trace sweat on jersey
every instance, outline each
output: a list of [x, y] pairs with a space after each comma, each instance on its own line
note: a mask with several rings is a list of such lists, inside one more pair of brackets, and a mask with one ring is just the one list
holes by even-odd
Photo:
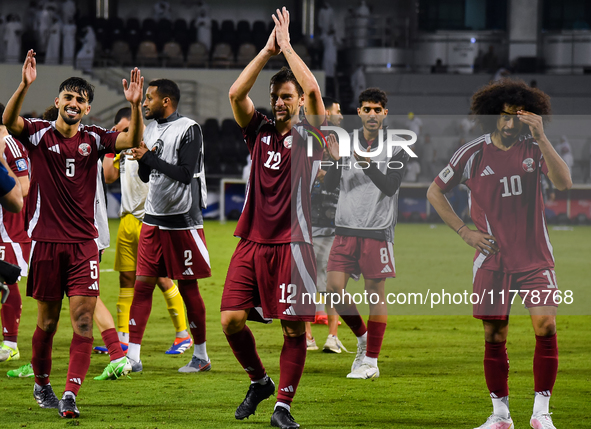
[[168, 117], [151, 122], [144, 131], [144, 142], [149, 150], [139, 161], [139, 175], [142, 181], [150, 184], [145, 206], [145, 215], [143, 221], [146, 225], [157, 226], [163, 229], [196, 229], [204, 227], [201, 209], [206, 207], [207, 190], [205, 181], [203, 143], [201, 128], [196, 122], [175, 112]]
[[311, 186], [317, 174], [319, 163], [314, 163], [322, 157], [322, 146], [314, 142], [312, 158], [307, 156], [307, 140], [309, 125], [306, 120], [294, 126], [291, 131], [281, 135], [277, 130], [274, 123], [256, 109], [250, 122], [242, 131], [247, 146], [251, 155], [252, 164], [246, 190], [245, 203], [234, 235], [250, 241], [265, 244], [285, 244], [295, 242], [312, 243], [311, 216]]
[[[394, 229], [397, 221], [398, 211], [398, 197], [399, 189], [408, 162], [409, 156], [401, 146], [395, 146], [390, 159], [388, 158], [385, 144], [380, 154], [371, 158], [371, 162], [368, 168], [355, 168], [356, 160], [354, 156], [343, 157], [331, 165], [324, 179], [327, 190], [335, 189], [339, 185], [340, 190], [335, 220], [337, 235], [370, 238], [383, 241], [394, 242]], [[366, 151], [370, 144], [365, 140], [362, 127], [358, 132], [360, 146]], [[375, 152], [378, 147], [371, 145], [370, 151]], [[388, 168], [388, 163], [393, 167], [399, 167], [402, 163], [402, 168]], [[360, 167], [365, 167], [365, 163], [361, 163]], [[351, 142], [354, 134], [350, 133]]]
[[495, 237], [500, 251], [495, 255], [486, 255], [476, 251], [474, 261], [475, 267], [510, 273], [515, 273], [554, 267], [554, 259], [546, 225], [545, 210], [542, 194], [541, 175], [549, 172], [537, 142], [530, 135], [520, 136], [519, 141], [506, 151], [499, 149], [492, 143], [490, 134], [485, 134], [459, 148], [452, 157], [449, 163], [435, 179], [435, 183], [446, 193], [461, 182], [468, 187], [471, 217], [478, 230]]
[[24, 119], [24, 127], [19, 139], [28, 150], [31, 164], [31, 180], [29, 194], [27, 198], [28, 211], [27, 216], [29, 234], [33, 240], [43, 242], [70, 243], [84, 242], [99, 237], [95, 225], [95, 215], [97, 191], [97, 162], [104, 153], [116, 152], [116, 140], [119, 132], [107, 130], [101, 127], [80, 125], [76, 134], [70, 138], [66, 138], [57, 131], [55, 123], [39, 119]]

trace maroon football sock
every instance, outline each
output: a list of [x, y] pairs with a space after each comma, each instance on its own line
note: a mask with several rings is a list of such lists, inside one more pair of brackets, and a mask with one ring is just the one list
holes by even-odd
[[186, 306], [190, 329], [195, 344], [203, 344], [206, 340], [206, 309], [198, 288], [197, 282], [196, 280], [192, 282], [183, 281], [179, 283], [179, 290], [184, 302]]
[[350, 328], [357, 337], [364, 335], [367, 331], [366, 325], [360, 315], [355, 304], [353, 302], [348, 304], [344, 304], [334, 305], [335, 308], [340, 316]]
[[509, 363], [506, 347], [506, 341], [498, 343], [493, 343], [485, 342], [484, 369], [485, 377], [487, 386], [490, 392], [492, 397], [503, 397], [508, 396], [509, 392], [508, 385]]
[[280, 358], [280, 380], [278, 388], [277, 401], [290, 405], [295, 394], [304, 369], [307, 348], [306, 343], [306, 337], [304, 333], [303, 335], [296, 337], [290, 337], [284, 336], [284, 342]]
[[119, 359], [124, 357], [125, 355], [121, 347], [117, 332], [115, 328], [111, 328], [101, 332], [101, 336], [108, 350], [110, 356], [110, 360], [114, 360]]
[[56, 332], [46, 332], [37, 326], [32, 339], [32, 357], [31, 361], [36, 383], [41, 386], [49, 384], [49, 377], [51, 372], [52, 362], [52, 350], [53, 338]]
[[245, 325], [245, 327], [240, 331], [231, 335], [226, 335], [227, 340], [236, 358], [248, 374], [251, 380], [254, 381], [264, 378], [266, 372], [258, 354], [254, 337], [249, 327]]
[[18, 284], [7, 285], [9, 289], [9, 295], [6, 302], [1, 305], [1, 311], [0, 309], [4, 340], [7, 341], [17, 342], [18, 330], [22, 309], [22, 299], [18, 288]]
[[386, 323], [375, 322], [370, 320], [367, 324], [367, 343], [366, 356], [370, 358], [378, 358], [381, 348], [386, 328]]
[[552, 392], [556, 379], [558, 367], [558, 354], [557, 337], [555, 333], [553, 336], [544, 337], [536, 335], [536, 344], [534, 354], [533, 367], [535, 391], [549, 396]]
[[134, 287], [134, 294], [132, 304], [130, 309], [129, 332], [129, 343], [141, 344], [147, 323], [151, 312], [153, 292], [156, 285], [136, 280]]
[[74, 333], [70, 348], [70, 359], [68, 368], [67, 379], [64, 391], [70, 391], [77, 395], [83, 381], [88, 371], [90, 364], [93, 340], [93, 338], [88, 338]]

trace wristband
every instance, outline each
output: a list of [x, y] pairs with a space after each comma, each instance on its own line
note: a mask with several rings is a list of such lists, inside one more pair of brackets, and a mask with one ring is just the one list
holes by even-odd
[[464, 227], [466, 227], [466, 224], [464, 224], [459, 228], [458, 229], [456, 232], [458, 235], [459, 233], [459, 231]]

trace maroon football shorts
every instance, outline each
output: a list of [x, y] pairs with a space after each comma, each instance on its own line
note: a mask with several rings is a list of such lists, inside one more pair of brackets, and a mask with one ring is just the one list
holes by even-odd
[[93, 239], [82, 243], [70, 243], [32, 242], [31, 254], [29, 264], [30, 268], [27, 283], [27, 295], [41, 301], [62, 301], [64, 294], [69, 297], [78, 296], [86, 296], [95, 297], [99, 296], [99, 253], [97, 245]]
[[[520, 273], [509, 274], [499, 271], [493, 271], [474, 267], [473, 293], [477, 294], [482, 298], [479, 303], [473, 305], [473, 316], [478, 319], [491, 320], [508, 320], [512, 300], [514, 304], [523, 303], [526, 308], [548, 306], [557, 307], [560, 298], [557, 297], [558, 290], [554, 268], [546, 268]], [[515, 296], [513, 291], [517, 289], [521, 298]]]
[[21, 276], [27, 276], [28, 264], [31, 248], [31, 243], [0, 242], [0, 259], [12, 264], [19, 266], [21, 269]]
[[224, 287], [221, 304], [221, 311], [235, 311], [262, 307], [263, 317], [267, 319], [277, 319], [295, 321], [315, 321], [315, 308], [314, 299], [316, 292], [316, 264], [313, 246], [306, 243], [262, 244], [243, 239], [239, 243], [231, 259]]
[[138, 248], [138, 254], [136, 276], [167, 277], [177, 280], [191, 280], [210, 277], [211, 273], [209, 254], [206, 245], [203, 229], [179, 230], [165, 230], [158, 227], [142, 224]]
[[333, 271], [347, 273], [357, 280], [361, 273], [365, 279], [383, 279], [392, 277], [396, 277], [395, 270], [395, 263], [392, 243], [368, 238], [346, 236], [336, 235], [335, 239], [332, 246], [327, 267], [328, 272]]

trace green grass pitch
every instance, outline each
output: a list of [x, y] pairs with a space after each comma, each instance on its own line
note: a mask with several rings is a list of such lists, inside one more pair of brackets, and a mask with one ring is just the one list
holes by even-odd
[[[306, 428], [472, 428], [484, 423], [492, 409], [483, 374], [482, 362], [484, 345], [481, 325], [465, 311], [461, 314], [455, 308], [447, 315], [426, 308], [419, 315], [414, 309], [390, 307], [391, 314], [379, 362], [381, 377], [372, 381], [345, 379], [354, 356], [309, 352], [304, 373], [292, 410], [294, 418]], [[108, 360], [105, 355], [93, 355], [89, 372], [77, 401], [82, 416], [76, 421], [62, 421], [55, 410], [41, 410], [32, 398], [33, 380], [0, 378], [0, 428], [66, 428], [71, 425], [90, 428], [268, 428], [274, 400], [264, 401], [255, 416], [245, 421], [235, 421], [233, 412], [245, 395], [249, 381], [232, 354], [220, 327], [219, 304], [228, 264], [237, 240], [231, 236], [236, 223], [206, 222], [205, 229], [214, 276], [199, 283], [207, 308], [208, 349], [213, 371], [202, 374], [180, 374], [176, 371], [190, 359], [190, 352], [178, 358], [163, 354], [172, 342], [174, 333], [161, 293], [156, 289], [152, 313], [142, 347], [143, 373], [131, 375], [131, 379], [98, 382], [91, 378], [101, 373]], [[590, 251], [591, 227], [576, 227], [572, 230], [550, 230], [556, 258], [559, 288], [575, 290], [574, 303], [570, 308], [561, 307], [558, 319], [560, 366], [551, 407], [556, 428], [591, 428], [591, 315], [591, 302], [582, 293], [591, 285]], [[397, 228], [395, 251], [398, 278], [388, 285], [388, 292], [433, 289], [470, 290], [472, 250], [445, 226], [400, 224]], [[511, 411], [517, 428], [528, 428], [533, 401], [532, 359], [535, 341], [531, 325], [521, 306], [515, 305], [509, 335]], [[58, 397], [63, 393], [72, 333], [68, 313], [68, 302], [64, 301], [61, 324], [54, 341], [52, 383]], [[270, 325], [250, 324], [258, 343], [258, 350], [270, 376], [279, 383], [279, 355], [282, 339], [279, 323]], [[23, 311], [19, 340], [21, 361], [0, 364], [2, 374], [31, 359], [31, 337], [36, 323], [36, 304], [31, 298], [23, 298]], [[112, 246], [101, 263], [101, 296], [114, 315], [118, 289], [118, 273], [105, 271], [112, 268], [117, 221], [111, 221]], [[355, 350], [355, 338], [343, 324], [338, 335], [349, 350]], [[313, 334], [322, 345], [327, 335], [327, 327], [313, 325]], [[95, 344], [101, 344], [100, 336], [95, 327]], [[360, 290], [358, 284], [351, 284], [351, 290]]]

